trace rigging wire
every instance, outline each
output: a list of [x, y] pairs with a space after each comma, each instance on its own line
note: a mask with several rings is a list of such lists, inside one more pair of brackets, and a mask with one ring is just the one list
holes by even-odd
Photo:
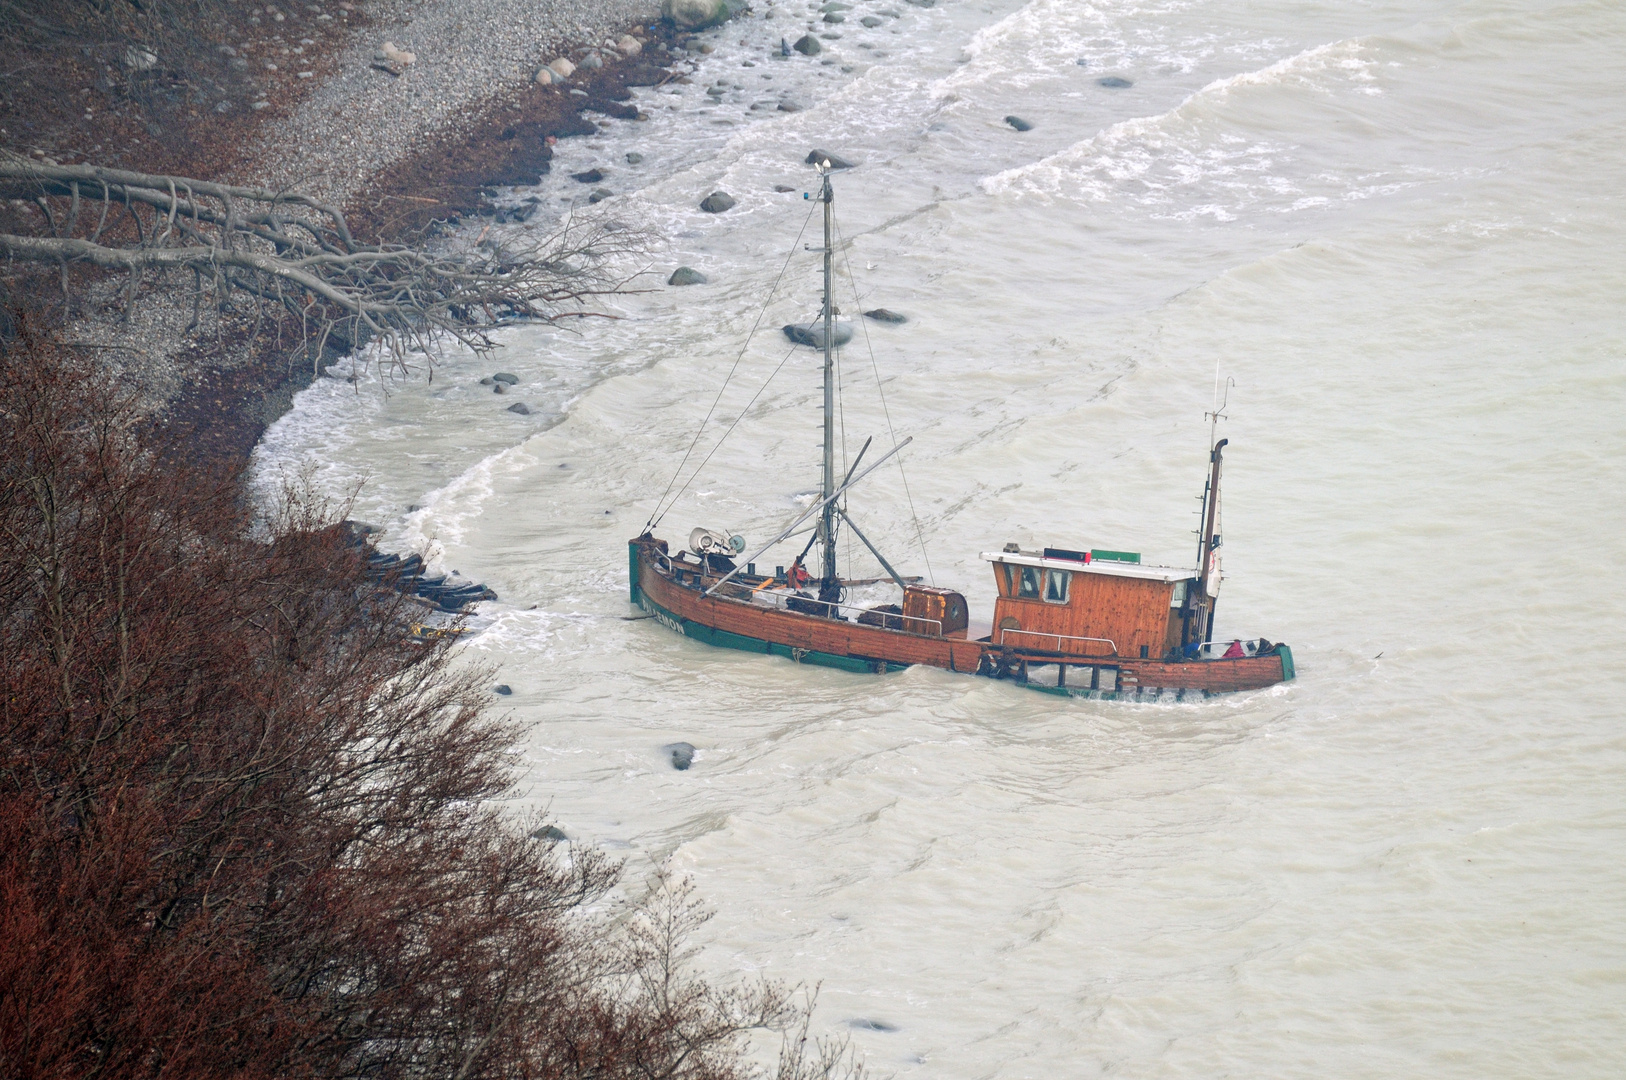
[[[786, 272], [816, 208], [820, 204], [816, 203], [809, 210], [807, 217], [797, 235], [759, 313], [718, 393], [667, 486], [658, 500], [656, 507], [646, 522], [645, 532], [652, 530], [687, 489], [722, 442], [733, 429], [733, 424], [724, 434], [688, 480], [672, 499], [670, 503], [666, 503], [667, 496], [671, 491], [696, 446], [707, 424], [716, 411], [721, 399], [744, 357], [750, 341], [761, 324], [763, 318]], [[776, 367], [775, 374], [780, 370]], [[774, 377], [770, 374], [769, 381]], [[753, 396], [752, 403], [757, 399]], [[781, 360], [780, 367], [784, 366]]]
[[[893, 446], [897, 447], [897, 441], [872, 345], [862, 313], [857, 311], [855, 321], [861, 324], [866, 347], [877, 384], [878, 393]], [[897, 461], [912, 519], [925, 565], [928, 579], [935, 585], [935, 576], [932, 570], [921, 525], [913, 503], [901, 454], [898, 454]], [[839, 222], [832, 212], [832, 220], [846, 269], [856, 308], [862, 307], [845, 242], [841, 237]]]

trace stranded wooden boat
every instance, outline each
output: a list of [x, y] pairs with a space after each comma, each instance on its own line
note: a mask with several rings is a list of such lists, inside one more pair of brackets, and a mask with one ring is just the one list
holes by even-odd
[[[822, 498], [740, 566], [744, 540], [708, 529], [694, 529], [688, 549], [675, 552], [652, 532], [661, 511], [629, 546], [630, 601], [677, 633], [711, 644], [857, 672], [884, 673], [919, 664], [1016, 682], [1055, 693], [1111, 698], [1173, 692], [1178, 695], [1254, 690], [1295, 677], [1290, 648], [1262, 639], [1213, 640], [1215, 604], [1221, 579], [1216, 528], [1224, 440], [1212, 441], [1196, 568], [1144, 565], [1138, 554], [1094, 549], [1023, 550], [1013, 543], [981, 556], [991, 564], [997, 593], [991, 620], [974, 627], [963, 595], [900, 576], [851, 520], [843, 500], [848, 490], [908, 443], [906, 439], [859, 474], [864, 450], [838, 485], [834, 458], [831, 276], [833, 271], [831, 188], [827, 166], [823, 172], [825, 304], [819, 343], [824, 351], [825, 426]], [[856, 583], [836, 575], [837, 532], [843, 525], [867, 547], [902, 591], [901, 603], [864, 609], [843, 602]], [[822, 572], [816, 579], [804, 569], [801, 560], [760, 575], [754, 560], [816, 515], [818, 521], [804, 554], [820, 543]]]

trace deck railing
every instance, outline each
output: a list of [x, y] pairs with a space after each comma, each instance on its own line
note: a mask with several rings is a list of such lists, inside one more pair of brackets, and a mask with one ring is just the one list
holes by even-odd
[[[1067, 652], [1061, 645], [1061, 641], [1078, 641], [1104, 643], [1110, 646], [1111, 653], [1103, 655], [1114, 656], [1118, 654], [1117, 646], [1111, 639], [1022, 630], [1011, 628], [1000, 628], [1000, 645], [1006, 644], [1005, 635], [1018, 635], [1031, 636], [1049, 640], [1055, 640], [1057, 644], [1055, 652]], [[1092, 655], [1087, 652], [1075, 655], [1087, 656]]]

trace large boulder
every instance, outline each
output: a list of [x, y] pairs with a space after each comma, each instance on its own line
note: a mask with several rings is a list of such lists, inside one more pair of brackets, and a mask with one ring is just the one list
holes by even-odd
[[807, 56], [817, 55], [822, 52], [822, 47], [818, 39], [811, 35], [807, 34], [798, 39], [791, 48]]
[[725, 192], [718, 191], [710, 194], [700, 204], [700, 208], [706, 212], [715, 214], [724, 212], [736, 205], [736, 201]]
[[854, 164], [834, 154], [820, 148], [812, 149], [803, 161], [807, 164], [817, 165], [827, 161], [832, 171], [852, 168]]
[[[787, 337], [795, 343], [818, 349], [824, 348], [824, 323], [820, 321], [804, 324], [788, 324], [781, 328]], [[853, 336], [852, 324], [838, 321], [834, 326], [831, 338], [832, 344], [837, 347], [847, 344]]]
[[719, 25], [745, 6], [741, 0], [662, 0], [660, 11], [663, 19], [680, 29], [692, 31]]
[[708, 279], [704, 274], [693, 268], [685, 266], [680, 266], [667, 278], [667, 284], [673, 286], [687, 286], [707, 283]]

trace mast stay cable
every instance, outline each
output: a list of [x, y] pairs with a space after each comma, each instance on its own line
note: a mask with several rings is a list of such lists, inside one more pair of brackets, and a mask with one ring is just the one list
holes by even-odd
[[[872, 368], [877, 384], [877, 388], [889, 434], [895, 448], [898, 444], [868, 330], [861, 311], [855, 310], [854, 319], [861, 327]], [[929, 579], [935, 586], [935, 576], [932, 570], [919, 518], [914, 507], [901, 455], [897, 461], [913, 523]], [[839, 245], [854, 299], [855, 309], [861, 308], [862, 302], [859, 297], [846, 241], [842, 238]], [[838, 221], [835, 228], [839, 239], [841, 235]]]
[[[700, 470], [710, 458], [710, 453], [706, 458], [672, 499], [670, 503], [666, 503], [666, 499], [684, 468], [711, 418], [715, 413], [723, 395], [742, 361], [751, 339], [759, 328], [769, 306], [788, 268], [797, 248], [814, 213], [814, 209], [810, 207], [807, 217], [797, 235], [756, 319], [708, 412], [697, 429], [695, 435], [667, 486], [658, 500], [655, 509], [646, 522], [645, 531], [647, 532], [654, 528], [693, 482]], [[712, 449], [712, 454], [732, 430], [732, 425]], [[769, 381], [774, 377], [770, 374]], [[752, 403], [757, 399], [753, 396]]]

